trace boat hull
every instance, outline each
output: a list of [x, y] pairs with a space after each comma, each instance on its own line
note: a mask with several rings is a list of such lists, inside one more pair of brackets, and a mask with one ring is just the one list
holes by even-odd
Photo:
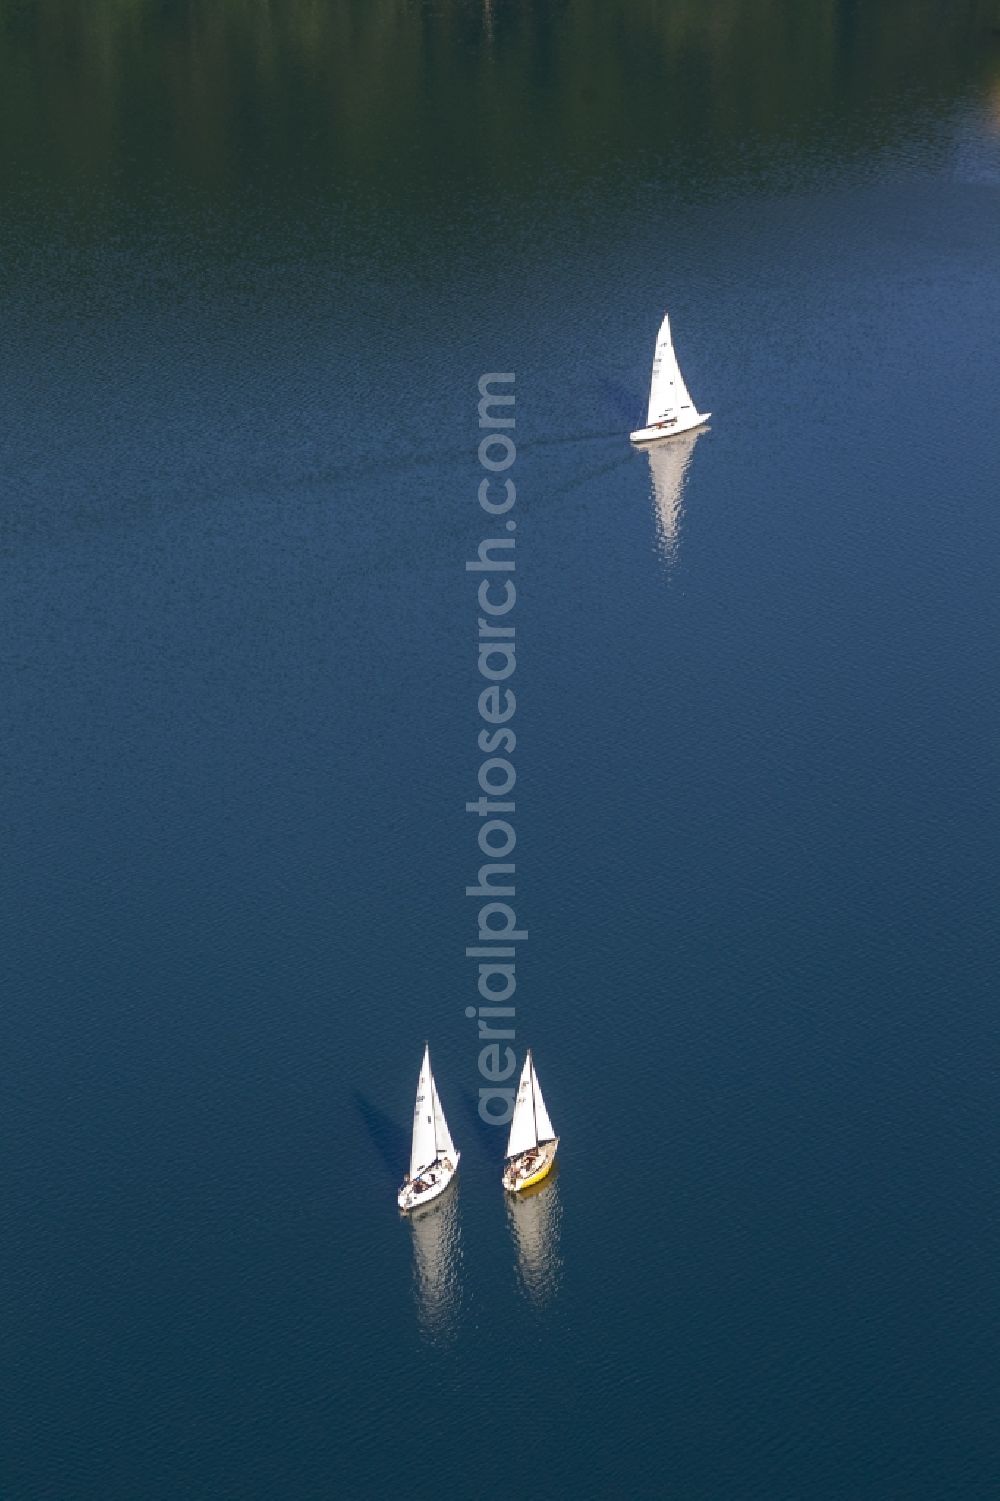
[[502, 1176], [503, 1187], [510, 1193], [520, 1193], [545, 1179], [552, 1170], [559, 1143], [559, 1137], [539, 1144], [540, 1159], [532, 1165], [530, 1172], [522, 1178], [517, 1169], [518, 1159], [511, 1159], [505, 1164]]
[[[405, 1215], [419, 1210], [439, 1197], [448, 1187], [456, 1175], [461, 1153], [456, 1151], [453, 1165], [449, 1159], [440, 1159], [416, 1179], [403, 1184], [397, 1195], [397, 1202], [400, 1209]], [[422, 1190], [417, 1190], [420, 1183], [425, 1185]]]
[[690, 418], [680, 419], [670, 426], [656, 425], [635, 430], [629, 434], [630, 441], [637, 444], [646, 443], [669, 438], [704, 425], [711, 417], [711, 413], [694, 413]]

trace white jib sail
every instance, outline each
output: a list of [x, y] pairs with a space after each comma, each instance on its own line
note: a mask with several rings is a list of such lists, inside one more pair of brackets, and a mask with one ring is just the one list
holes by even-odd
[[529, 1050], [525, 1059], [519, 1084], [510, 1130], [507, 1148], [507, 1157], [516, 1156], [536, 1146], [538, 1139], [535, 1122], [532, 1058]]
[[436, 1085], [436, 1081], [432, 1079], [433, 1104], [436, 1147], [439, 1155], [448, 1156], [454, 1164], [455, 1152], [454, 1146], [441, 1104]]
[[532, 1060], [532, 1080], [534, 1096], [534, 1112], [537, 1140], [541, 1142], [555, 1138], [555, 1134], [542, 1095], [536, 1072]]
[[655, 348], [647, 417], [647, 426], [693, 413], [694, 407], [680, 371], [673, 345], [668, 315], [665, 312], [658, 334]]
[[418, 1082], [414, 1114], [410, 1164], [410, 1178], [416, 1178], [422, 1170], [431, 1165], [437, 1157], [434, 1118], [434, 1086], [429, 1057], [429, 1049], [425, 1048], [424, 1055]]

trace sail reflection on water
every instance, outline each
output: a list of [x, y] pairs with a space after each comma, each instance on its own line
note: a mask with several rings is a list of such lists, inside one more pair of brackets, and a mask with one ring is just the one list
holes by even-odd
[[425, 1208], [416, 1210], [409, 1218], [414, 1250], [414, 1286], [419, 1323], [426, 1336], [438, 1339], [448, 1338], [455, 1332], [460, 1301], [462, 1252], [457, 1187], [453, 1183], [439, 1198]]
[[705, 430], [703, 428], [650, 444], [647, 450], [651, 474], [651, 489], [657, 535], [657, 548], [669, 568], [676, 562], [679, 549], [679, 536], [683, 512], [683, 492], [695, 445]]
[[559, 1248], [561, 1209], [558, 1177], [554, 1175], [534, 1188], [530, 1188], [517, 1195], [505, 1195], [509, 1224], [516, 1253], [519, 1277], [525, 1295], [539, 1307], [547, 1303], [557, 1292], [561, 1278], [562, 1264]]

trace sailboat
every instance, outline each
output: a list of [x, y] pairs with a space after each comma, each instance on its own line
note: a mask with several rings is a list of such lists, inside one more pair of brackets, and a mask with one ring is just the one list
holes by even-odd
[[399, 1208], [406, 1214], [432, 1201], [444, 1191], [456, 1173], [460, 1157], [454, 1146], [443, 1111], [430, 1064], [429, 1047], [426, 1043], [418, 1081], [412, 1135], [410, 1169], [397, 1195]]
[[711, 413], [699, 413], [693, 403], [680, 371], [672, 341], [669, 317], [665, 312], [658, 334], [654, 354], [646, 426], [630, 433], [630, 441], [637, 443], [647, 442], [681, 433], [700, 426], [709, 420]]
[[542, 1180], [551, 1170], [559, 1143], [554, 1131], [541, 1093], [530, 1048], [524, 1062], [512, 1118], [502, 1179], [503, 1185], [509, 1192], [519, 1192]]

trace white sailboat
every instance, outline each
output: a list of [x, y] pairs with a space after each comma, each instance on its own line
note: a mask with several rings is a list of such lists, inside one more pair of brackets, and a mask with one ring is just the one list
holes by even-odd
[[541, 1093], [530, 1048], [524, 1062], [512, 1118], [505, 1162], [502, 1177], [503, 1186], [510, 1192], [519, 1192], [542, 1180], [551, 1171], [560, 1139], [555, 1134]]
[[657, 337], [654, 354], [646, 426], [630, 433], [630, 441], [637, 443], [648, 442], [682, 433], [707, 422], [712, 413], [699, 413], [693, 403], [680, 371], [672, 341], [669, 318], [665, 312]]
[[461, 1154], [455, 1149], [441, 1105], [430, 1062], [429, 1048], [426, 1044], [418, 1081], [413, 1123], [410, 1169], [398, 1194], [399, 1208], [407, 1213], [432, 1201], [442, 1193], [454, 1177]]

